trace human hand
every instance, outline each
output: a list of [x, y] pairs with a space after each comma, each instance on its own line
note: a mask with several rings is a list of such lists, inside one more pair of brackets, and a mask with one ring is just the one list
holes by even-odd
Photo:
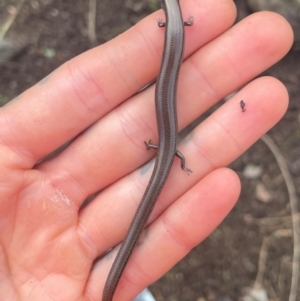
[[[157, 136], [153, 86], [138, 94], [133, 95], [158, 74], [163, 44], [163, 30], [156, 25], [157, 18], [163, 15], [161, 11], [148, 17], [122, 35], [106, 44], [91, 50], [65, 64], [46, 78], [0, 110], [0, 150], [1, 154], [0, 189], [0, 259], [0, 300], [45, 301], [101, 300], [103, 286], [116, 252], [109, 253], [94, 264], [94, 260], [122, 241], [150, 177], [152, 164], [139, 169], [155, 152], [146, 152], [143, 141], [157, 141]], [[176, 158], [171, 174], [151, 217], [142, 242], [135, 250], [121, 280], [114, 300], [130, 300], [140, 291], [161, 276], [213, 231], [231, 209], [239, 195], [240, 183], [234, 172], [224, 167], [238, 157], [277, 122], [286, 110], [288, 98], [285, 87], [274, 78], [264, 77], [249, 83], [201, 124], [179, 146], [194, 174], [188, 177], [181, 169]], [[282, 17], [270, 12], [256, 13], [229, 29], [235, 18], [235, 9], [232, 1], [198, 1], [187, 0], [181, 3], [184, 19], [193, 11], [194, 25], [186, 30], [185, 58], [179, 80], [178, 101], [179, 129], [183, 128], [219, 100], [241, 87], [285, 55], [292, 43], [292, 33], [288, 24]], [[38, 163], [43, 158], [76, 136], [63, 151], [51, 158]], [[86, 198], [99, 190], [103, 191], [90, 203], [81, 210], [81, 205]], [[246, 104], [246, 112], [242, 112], [238, 102], [243, 99]]]

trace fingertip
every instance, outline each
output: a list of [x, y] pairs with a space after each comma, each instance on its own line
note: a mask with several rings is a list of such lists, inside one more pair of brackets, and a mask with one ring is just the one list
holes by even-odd
[[214, 188], [214, 194], [219, 194], [223, 196], [222, 198], [216, 198], [216, 202], [223, 202], [227, 209], [226, 211], [229, 212], [236, 202], [237, 201], [241, 191], [241, 183], [239, 177], [236, 172], [231, 169], [226, 167], [216, 169], [209, 174], [208, 174], [205, 179], [213, 184]]
[[[210, 173], [201, 181], [205, 181], [204, 182], [202, 187], [207, 187], [211, 186], [211, 190], [209, 193], [211, 196], [206, 197], [206, 201], [212, 209], [207, 211], [207, 215], [211, 215], [211, 220], [215, 220], [215, 227], [223, 220], [235, 205], [239, 197], [241, 190], [241, 182], [237, 174], [232, 169], [225, 167], [220, 168], [216, 169]], [[210, 210], [214, 213], [209, 214]]]
[[288, 21], [281, 15], [277, 13], [269, 11], [262, 11], [253, 14], [246, 18], [242, 21], [248, 22], [252, 27], [257, 40], [261, 40], [263, 45], [268, 41], [269, 41], [268, 45], [272, 45], [272, 48], [269, 50], [274, 53], [278, 53], [278, 48], [280, 51], [280, 58], [286, 54], [290, 49], [293, 43], [294, 39], [293, 29]]
[[235, 95], [232, 100], [235, 102], [243, 99], [246, 104], [246, 111], [251, 114], [250, 118], [252, 122], [252, 126], [255, 127], [262, 124], [261, 129], [263, 134], [272, 127], [282, 118], [286, 111], [288, 107], [289, 97], [288, 92], [286, 88], [282, 82], [275, 78], [270, 76], [263, 76], [256, 79], [251, 82]]
[[255, 80], [254, 83], [257, 84], [257, 89], [253, 89], [253, 92], [258, 94], [256, 95], [262, 99], [265, 99], [265, 101], [262, 101], [261, 106], [262, 110], [264, 110], [266, 114], [273, 117], [275, 123], [281, 119], [285, 113], [288, 107], [289, 99], [289, 95], [287, 89], [283, 83], [279, 80], [273, 77], [269, 76], [264, 76]]
[[[287, 110], [289, 97], [286, 87], [276, 78], [269, 76], [263, 76], [254, 80], [245, 86], [218, 110], [213, 114], [214, 120], [218, 120], [217, 125], [226, 130], [223, 137], [218, 133], [219, 140], [224, 142], [229, 140], [226, 133], [230, 133], [231, 137], [234, 141], [231, 145], [227, 142], [227, 154], [231, 148], [232, 152], [232, 160], [236, 158], [238, 152], [240, 153], [250, 147], [256, 141], [276, 124], [283, 116]], [[241, 99], [245, 104], [245, 112], [243, 112], [240, 103]], [[210, 151], [210, 156], [217, 155]]]
[[[233, 207], [238, 199], [241, 189], [241, 184], [238, 175], [232, 170], [226, 167], [222, 167], [214, 170], [209, 173], [189, 190], [183, 197], [181, 200], [185, 202], [185, 205], [191, 209], [190, 220], [192, 221], [195, 217], [194, 223], [197, 224], [199, 219], [210, 220], [209, 227], [203, 232], [205, 237], [210, 232], [223, 220]], [[198, 211], [198, 215], [194, 213]]]

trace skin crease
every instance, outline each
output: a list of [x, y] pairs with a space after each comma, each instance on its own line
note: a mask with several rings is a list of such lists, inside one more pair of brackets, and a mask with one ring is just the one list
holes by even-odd
[[[109, 253], [93, 266], [94, 259], [121, 242], [150, 177], [153, 161], [140, 169], [155, 153], [145, 151], [143, 140], [157, 141], [154, 105], [154, 87], [132, 96], [158, 73], [163, 43], [163, 29], [157, 27], [156, 20], [164, 14], [158, 11], [115, 39], [81, 55], [60, 67], [45, 80], [21, 94], [20, 98], [0, 109], [0, 299], [5, 301], [46, 300], [56, 301], [100, 300], [104, 283], [116, 252]], [[193, 131], [179, 146], [193, 172], [189, 177], [180, 169], [179, 161], [175, 159], [170, 176], [151, 217], [143, 238], [134, 252], [119, 285], [114, 300], [129, 301], [145, 287], [160, 277], [212, 232], [234, 206], [240, 191], [239, 181], [234, 172], [224, 167], [239, 156], [267, 131], [277, 123], [287, 109], [288, 97], [285, 87], [277, 80], [271, 77], [253, 78], [283, 57], [292, 45], [292, 29], [283, 18], [269, 11], [253, 14], [230, 29], [235, 17], [235, 8], [231, 0], [217, 1], [210, 0], [198, 1], [187, 0], [181, 2], [184, 19], [193, 13], [194, 25], [186, 31], [185, 59], [180, 74], [178, 90], [178, 106], [179, 130], [223, 97], [243, 86], [240, 91]], [[42, 163], [36, 162], [79, 134], [81, 134], [61, 153]], [[104, 190], [86, 208], [79, 210], [82, 203], [87, 197], [100, 189]], [[242, 98], [246, 104], [247, 112], [242, 112], [239, 103]]]

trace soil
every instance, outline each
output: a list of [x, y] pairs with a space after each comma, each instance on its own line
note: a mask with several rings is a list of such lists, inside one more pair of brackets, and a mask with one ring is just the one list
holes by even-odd
[[[260, 140], [230, 166], [239, 174], [242, 182], [242, 192], [238, 203], [226, 219], [209, 238], [192, 250], [190, 254], [150, 288], [157, 301], [174, 301], [178, 300], [193, 301], [221, 301], [240, 300], [247, 287], [253, 287], [259, 268], [259, 253], [266, 254], [265, 271], [261, 282], [271, 300], [288, 300], [292, 271], [293, 241], [291, 235], [291, 218], [275, 220], [266, 218], [290, 216], [290, 202], [285, 182], [274, 156], [264, 142]], [[88, 37], [87, 22], [89, 7], [89, 0], [63, 0], [27, 0], [24, 4], [13, 25], [4, 39], [14, 42], [15, 55], [1, 65], [0, 88], [0, 105], [8, 101], [39, 81], [67, 60], [91, 48], [91, 43]], [[298, 98], [300, 78], [300, 53], [295, 46], [285, 58], [264, 73], [278, 78], [284, 83], [290, 93], [290, 102], [288, 110], [283, 119], [268, 133], [278, 146], [287, 163], [295, 185], [298, 196], [300, 195], [300, 103]], [[104, 43], [125, 30], [153, 11], [159, 8], [158, 1], [127, 0], [123, 1], [111, 0], [100, 0], [97, 7], [97, 22], [96, 29], [98, 44]], [[20, 1], [0, 0], [0, 26], [4, 22], [13, 8]], [[242, 171], [251, 164], [261, 168], [263, 174], [255, 179], [247, 178]], [[245, 8], [240, 14], [244, 16], [251, 12]], [[261, 252], [263, 241], [269, 246]], [[259, 192], [259, 187], [264, 187], [263, 192]], [[300, 300], [300, 289], [296, 300]], [[270, 194], [272, 199], [266, 200]]]

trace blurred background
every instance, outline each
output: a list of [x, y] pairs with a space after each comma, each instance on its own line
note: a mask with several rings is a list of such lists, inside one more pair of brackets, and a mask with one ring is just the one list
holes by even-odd
[[[290, 97], [289, 108], [283, 119], [264, 137], [260, 140], [230, 166], [239, 174], [242, 182], [242, 191], [238, 204], [216, 231], [167, 274], [149, 288], [158, 301], [264, 301], [279, 300], [300, 301], [299, 276], [299, 224], [300, 216], [298, 212], [300, 191], [300, 85], [300, 0], [235, 0], [238, 10], [237, 22], [250, 14], [263, 10], [275, 11], [283, 15], [292, 25], [295, 35], [295, 43], [286, 57], [263, 74], [273, 76], [281, 80], [288, 89]], [[0, 0], [0, 105], [3, 105], [40, 80], [66, 61], [90, 48], [108, 41], [124, 31], [152, 12], [160, 8], [159, 0], [63, 0]], [[221, 102], [184, 131], [190, 130], [219, 106]]]

